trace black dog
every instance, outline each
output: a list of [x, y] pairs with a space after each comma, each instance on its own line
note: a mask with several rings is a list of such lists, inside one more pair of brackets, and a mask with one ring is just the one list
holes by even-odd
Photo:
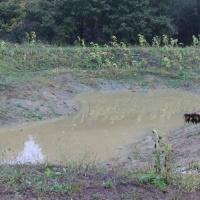
[[190, 123], [190, 122], [194, 124], [200, 123], [200, 112], [195, 112], [197, 113], [185, 113], [184, 115], [185, 121], [186, 123]]

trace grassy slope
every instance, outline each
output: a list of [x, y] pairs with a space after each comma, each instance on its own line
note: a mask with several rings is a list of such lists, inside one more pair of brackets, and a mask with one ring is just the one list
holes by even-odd
[[88, 71], [93, 77], [102, 77], [118, 79], [123, 78], [137, 79], [144, 75], [149, 74], [155, 75], [158, 77], [166, 77], [170, 78], [171, 82], [185, 82], [186, 85], [191, 81], [198, 82], [200, 75], [200, 49], [196, 47], [192, 47], [180, 48], [167, 46], [163, 47], [133, 47], [125, 48], [118, 45], [115, 47], [101, 47], [97, 46], [88, 48], [89, 47], [53, 47], [40, 44], [34, 45], [15, 46], [11, 44], [6, 44], [4, 48], [0, 48], [0, 57], [1, 61], [0, 65], [1, 73], [1, 82], [16, 82], [30, 80], [34, 72], [38, 72], [42, 75], [46, 75], [45, 70], [54, 69], [56, 73], [61, 73], [72, 70], [80, 71], [78, 72]]
[[[23, 82], [33, 81], [35, 73], [39, 76], [44, 76], [55, 75], [72, 71], [79, 75], [88, 74], [93, 77], [99, 77], [115, 79], [128, 79], [138, 81], [138, 79], [143, 87], [148, 83], [147, 75], [151, 75], [155, 76], [154, 81], [162, 81], [168, 85], [174, 87], [182, 85], [186, 86], [193, 83], [198, 83], [200, 78], [200, 49], [195, 47], [180, 48], [165, 46], [167, 47], [131, 47], [127, 48], [116, 46], [103, 48], [98, 46], [89, 48], [84, 47], [53, 47], [41, 44], [16, 46], [12, 44], [8, 44], [0, 48], [0, 85], [2, 88], [5, 84]], [[174, 191], [167, 187], [172, 193], [164, 195], [161, 191], [166, 189], [165, 181], [161, 177], [154, 174], [154, 172], [144, 172], [140, 174], [126, 170], [120, 170], [113, 168], [111, 170], [99, 169], [93, 166], [83, 165], [73, 163], [66, 166], [37, 166], [0, 166], [0, 193], [8, 199], [14, 196], [19, 198], [36, 197], [36, 198], [48, 196], [49, 199], [53, 195], [61, 199], [66, 195], [71, 197], [86, 194], [87, 195], [78, 199], [91, 199], [112, 198], [115, 194], [117, 199], [128, 199], [132, 198], [145, 199], [144, 193], [151, 196], [145, 196], [155, 199], [153, 195], [157, 195], [157, 198], [164, 199], [168, 197], [174, 198], [178, 196], [183, 199], [191, 199], [190, 194], [182, 194], [182, 191], [189, 191], [198, 190], [199, 185], [198, 181], [194, 186], [194, 181], [189, 181], [184, 185], [181, 178], [172, 181], [169, 185], [176, 184], [178, 190]], [[161, 189], [158, 191], [153, 189], [153, 193], [149, 194], [149, 188], [153, 185]], [[145, 186], [137, 181], [137, 180], [146, 177], [145, 182]], [[90, 180], [87, 186], [88, 179]], [[198, 191], [195, 194], [199, 195]]]

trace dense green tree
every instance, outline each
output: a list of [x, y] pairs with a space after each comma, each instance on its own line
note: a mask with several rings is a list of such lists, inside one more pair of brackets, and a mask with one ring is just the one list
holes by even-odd
[[192, 35], [198, 35], [200, 32], [200, 0], [0, 0], [0, 37], [10, 39], [19, 42], [24, 40], [26, 32], [30, 33], [32, 31], [36, 32], [38, 40], [46, 41], [52, 43], [65, 44], [63, 43], [73, 44], [77, 37], [84, 39], [86, 43], [93, 42], [97, 42], [101, 44], [108, 43], [113, 35], [117, 37], [119, 41], [122, 41], [133, 44], [137, 42], [138, 38], [138, 34], [142, 34], [150, 43], [154, 36], [160, 36], [164, 34], [171, 36], [178, 36], [180, 41], [190, 44], [191, 42]]
[[171, 10], [171, 18], [172, 18], [177, 30], [178, 36], [180, 41], [186, 44], [191, 44], [192, 40], [192, 35], [194, 35], [198, 36], [199, 33], [200, 35], [200, 1], [198, 0], [174, 0], [172, 2], [170, 10]]
[[120, 40], [129, 43], [135, 43], [137, 40], [137, 35], [142, 34], [150, 40], [153, 36], [158, 35], [167, 34], [171, 35], [173, 32], [173, 27], [169, 17], [165, 16], [163, 11], [165, 4], [160, 4], [159, 8], [156, 8], [154, 3], [147, 0], [134, 0], [132, 1], [126, 0], [57, 0], [34, 0], [36, 1], [27, 2], [27, 20], [37, 22], [39, 26], [36, 31], [39, 38], [52, 42], [54, 41], [62, 43], [64, 42], [68, 43], [72, 43], [79, 37], [87, 42], [92, 42], [105, 43], [109, 41], [111, 36], [115, 35]]
[[157, 8], [153, 6], [152, 2], [145, 0], [142, 1], [138, 0], [131, 1], [127, 0], [123, 0], [123, 3], [119, 0], [118, 4], [113, 0], [114, 4], [111, 5], [112, 13], [109, 18], [110, 18], [110, 22], [106, 26], [106, 31], [112, 35], [116, 35], [120, 40], [124, 40], [128, 42], [136, 42], [138, 34], [142, 34], [149, 40], [151, 40], [153, 36], [158, 35], [166, 34], [171, 35], [173, 34], [173, 26], [171, 25], [171, 21], [169, 17], [165, 16], [162, 12], [159, 13]]
[[[27, 32], [34, 31], [35, 31], [37, 35], [37, 39], [43, 39], [51, 42], [55, 35], [56, 35], [56, 30], [55, 32], [56, 27], [55, 20], [56, 15], [56, 11], [54, 7], [54, 0], [42, 0], [44, 1], [38, 0], [34, 0], [30, 1], [27, 1], [26, 7], [26, 11], [27, 13], [25, 25]], [[27, 26], [31, 26], [29, 27], [27, 29]]]
[[26, 2], [22, 0], [3, 0], [1, 1], [0, 2], [0, 35], [3, 36], [9, 34], [10, 34], [17, 28], [22, 25], [25, 19], [26, 14], [25, 11]]

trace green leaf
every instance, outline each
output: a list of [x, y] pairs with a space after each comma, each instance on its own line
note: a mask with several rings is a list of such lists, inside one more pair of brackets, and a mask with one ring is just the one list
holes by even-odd
[[48, 168], [47, 167], [45, 172], [47, 176], [50, 176], [51, 172], [52, 171]]

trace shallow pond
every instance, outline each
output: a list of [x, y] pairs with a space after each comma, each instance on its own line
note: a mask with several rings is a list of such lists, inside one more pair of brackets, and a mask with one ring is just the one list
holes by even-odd
[[[0, 143], [1, 161], [9, 163], [36, 163], [41, 162], [60, 163], [75, 160], [80, 160], [85, 158], [94, 159], [102, 161], [114, 159], [125, 155], [132, 150], [128, 146], [132, 143], [137, 142], [142, 139], [145, 135], [151, 134], [152, 128], [167, 133], [183, 126], [184, 126], [183, 113], [200, 110], [200, 96], [190, 93], [173, 90], [154, 90], [146, 92], [134, 92], [102, 93], [79, 96], [73, 100], [81, 102], [81, 110], [76, 116], [53, 120], [4, 128], [0, 128]], [[12, 149], [7, 152], [8, 148]]]

